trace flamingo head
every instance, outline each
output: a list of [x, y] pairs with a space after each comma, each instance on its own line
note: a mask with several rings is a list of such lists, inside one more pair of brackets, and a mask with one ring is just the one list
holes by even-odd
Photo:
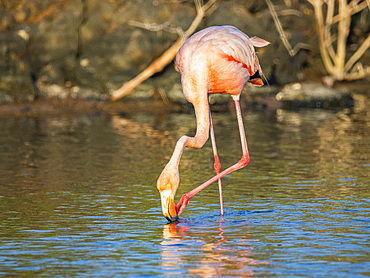
[[161, 197], [162, 210], [164, 217], [170, 221], [170, 222], [174, 222], [178, 220], [178, 216], [175, 204], [174, 199], [179, 183], [179, 175], [178, 170], [167, 167], [165, 167], [157, 181], [157, 187], [160, 193]]

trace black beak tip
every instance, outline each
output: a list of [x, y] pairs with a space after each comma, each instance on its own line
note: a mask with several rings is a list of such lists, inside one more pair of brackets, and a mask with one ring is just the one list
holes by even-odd
[[177, 215], [174, 217], [169, 213], [168, 212], [169, 216], [165, 216], [166, 219], [171, 223], [177, 222], [179, 219]]

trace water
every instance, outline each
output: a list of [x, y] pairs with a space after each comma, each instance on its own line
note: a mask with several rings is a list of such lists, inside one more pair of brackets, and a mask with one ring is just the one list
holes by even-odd
[[[217, 182], [191, 199], [179, 222], [169, 225], [161, 213], [160, 201], [155, 182], [172, 152], [176, 140], [183, 134], [193, 135], [195, 131], [194, 115], [182, 113], [139, 113], [122, 117], [105, 115], [65, 116], [49, 118], [0, 119], [0, 277], [114, 277], [129, 276], [228, 277], [232, 276], [253, 277], [370, 277], [369, 206], [369, 108], [365, 105], [354, 110], [333, 111], [311, 110], [296, 112], [282, 110], [262, 112], [243, 111], [251, 162], [247, 167], [223, 178], [225, 216], [220, 218]], [[181, 183], [176, 198], [213, 176], [213, 158], [211, 145], [208, 141], [202, 150], [185, 150], [180, 167]], [[214, 113], [213, 117], [217, 143], [223, 169], [237, 161], [241, 154], [237, 124], [233, 113]]]

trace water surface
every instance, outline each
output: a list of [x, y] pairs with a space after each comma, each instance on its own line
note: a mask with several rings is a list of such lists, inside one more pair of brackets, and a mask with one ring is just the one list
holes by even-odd
[[[251, 161], [247, 167], [223, 178], [225, 217], [220, 217], [217, 184], [213, 184], [191, 199], [179, 222], [171, 225], [162, 217], [159, 195], [155, 186], [156, 180], [170, 156], [177, 139], [184, 134], [191, 135], [195, 134], [195, 122], [193, 113], [144, 113], [122, 116], [95, 115], [8, 119], [0, 119], [0, 275], [6, 277], [96, 277], [143, 276], [218, 277], [240, 276], [245, 277], [368, 277], [370, 273], [369, 216], [369, 111], [366, 105], [353, 110], [331, 111], [324, 110], [243, 112]], [[185, 150], [180, 167], [181, 182], [177, 198], [214, 175], [212, 148], [208, 141], [202, 150]], [[213, 119], [222, 168], [228, 167], [240, 158], [241, 150], [236, 120], [234, 113], [213, 113]]]

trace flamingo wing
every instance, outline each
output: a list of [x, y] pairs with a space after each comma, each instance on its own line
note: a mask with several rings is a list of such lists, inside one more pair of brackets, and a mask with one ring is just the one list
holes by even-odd
[[[224, 58], [230, 61], [242, 64], [242, 67], [248, 70], [249, 77], [253, 76], [257, 71], [262, 75], [262, 70], [260, 66], [258, 58], [255, 51], [254, 47], [261, 47], [265, 46], [270, 43], [258, 37], [254, 37], [250, 38], [242, 32], [236, 28], [232, 26], [220, 26], [208, 28], [215, 28], [207, 34], [213, 38], [215, 42], [219, 43], [220, 50], [224, 53]], [[263, 84], [261, 78], [254, 78], [247, 81], [257, 86], [262, 86]], [[221, 44], [218, 42], [222, 42]]]

